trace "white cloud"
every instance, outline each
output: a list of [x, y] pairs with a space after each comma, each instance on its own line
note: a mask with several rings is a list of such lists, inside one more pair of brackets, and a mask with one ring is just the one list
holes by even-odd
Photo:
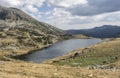
[[59, 28], [64, 29], [78, 29], [78, 28], [80, 29], [89, 28], [97, 26], [101, 26], [105, 24], [118, 25], [120, 25], [120, 12], [115, 12], [103, 14], [92, 16], [76, 16], [69, 14], [71, 13], [67, 11], [62, 8], [56, 8], [52, 11], [52, 15], [49, 17], [47, 17], [49, 18], [45, 21]]
[[0, 0], [0, 5], [7, 6], [15, 6], [19, 7], [25, 5], [33, 5], [39, 7], [43, 6], [41, 5], [47, 0]]
[[31, 5], [38, 6], [36, 7], [41, 7], [45, 1], [46, 0], [26, 0], [26, 2], [24, 3]]
[[7, 7], [15, 7], [21, 9], [33, 17], [33, 18], [40, 19], [41, 15], [40, 16], [39, 8], [42, 7], [43, 3], [47, 0], [0, 0], [0, 5]]
[[21, 4], [22, 3], [18, 0], [12, 0], [14, 1], [7, 0], [7, 3], [8, 1], [10, 5], [17, 6]]
[[17, 7], [21, 5], [22, 3], [23, 5], [22, 1], [23, 3], [23, 0], [0, 0], [0, 5], [5, 6], [11, 6], [9, 7], [13, 6], [11, 7]]
[[87, 2], [87, 0], [48, 0], [49, 2], [52, 6], [65, 7], [69, 7], [77, 5], [86, 4]]
[[70, 15], [70, 13], [66, 11], [61, 8], [54, 8], [53, 13], [52, 11], [53, 16], [57, 16], [61, 17], [62, 16], [66, 16]]
[[30, 13], [34, 13], [39, 11], [38, 8], [37, 8], [32, 5], [25, 5], [24, 8], [24, 10], [30, 12]]

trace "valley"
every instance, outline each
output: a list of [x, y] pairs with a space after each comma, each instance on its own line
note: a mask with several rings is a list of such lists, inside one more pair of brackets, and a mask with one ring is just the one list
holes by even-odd
[[[82, 33], [74, 34], [74, 35], [65, 31], [52, 26], [52, 25], [42, 22], [38, 21], [21, 10], [17, 9], [18, 8], [6, 7], [0, 6], [0, 78], [119, 78], [120, 76], [120, 48], [119, 27], [117, 29], [118, 31], [111, 35], [105, 35], [101, 37], [101, 32], [99, 32], [99, 35], [95, 36]], [[36, 63], [32, 60], [33, 61], [29, 60], [27, 61], [14, 58], [13, 57], [21, 56], [19, 57], [24, 58], [20, 55], [32, 54], [31, 51], [37, 53], [38, 49], [39, 50], [44, 52], [43, 54], [37, 54], [39, 56], [33, 56], [33, 58], [36, 57], [40, 59], [40, 60], [43, 59], [38, 57], [41, 56], [46, 57], [43, 55], [45, 53], [47, 57], [48, 59], [47, 60], [43, 60], [42, 63]], [[95, 28], [93, 29], [98, 29], [96, 31], [103, 29], [108, 30], [109, 26], [103, 26], [103, 28], [101, 27]], [[54, 55], [54, 54], [58, 55], [51, 58], [50, 55]], [[103, 38], [103, 42], [101, 39], [95, 39], [96, 37], [101, 38]], [[51, 50], [50, 47], [54, 46], [55, 48]], [[43, 50], [47, 50], [46, 54]], [[115, 26], [111, 29], [115, 28], [118, 26]], [[98, 33], [93, 32], [97, 35]], [[62, 50], [64, 50], [63, 53], [62, 52], [61, 54]], [[85, 32], [87, 31], [89, 30], [85, 30]], [[57, 50], [53, 50], [56, 49], [57, 47]], [[60, 46], [57, 45], [60, 44]]]

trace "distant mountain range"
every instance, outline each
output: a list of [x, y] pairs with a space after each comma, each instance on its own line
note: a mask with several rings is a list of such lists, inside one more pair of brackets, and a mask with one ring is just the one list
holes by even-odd
[[91, 29], [87, 29], [73, 30], [66, 30], [68, 33], [73, 35], [76, 34], [81, 34], [93, 37], [102, 38], [109, 38], [120, 37], [120, 26], [106, 25], [104, 25], [100, 27], [96, 27]]

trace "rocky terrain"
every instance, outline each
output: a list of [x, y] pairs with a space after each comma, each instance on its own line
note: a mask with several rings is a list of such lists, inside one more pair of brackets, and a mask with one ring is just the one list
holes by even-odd
[[28, 15], [22, 11], [18, 9], [14, 8], [8, 8], [0, 6], [0, 52], [1, 50], [0, 54], [2, 51], [2, 54], [6, 54], [11, 55], [20, 54], [24, 51], [20, 52], [16, 52], [16, 51], [27, 50], [31, 50], [40, 49], [44, 47], [48, 46], [57, 41], [61, 39], [65, 38], [66, 33], [64, 31], [54, 27], [46, 23], [40, 22]]

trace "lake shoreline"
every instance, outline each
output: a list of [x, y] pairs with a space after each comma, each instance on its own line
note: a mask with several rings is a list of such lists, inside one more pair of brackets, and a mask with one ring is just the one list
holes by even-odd
[[[42, 55], [42, 57], [38, 57], [40, 59], [41, 58], [42, 59], [43, 55], [45, 58], [46, 56], [44, 56], [44, 53], [42, 52], [42, 54], [41, 54], [41, 52], [38, 51], [42, 51], [48, 49], [50, 51], [49, 48], [53, 47], [53, 46], [58, 46], [56, 44], [60, 44], [64, 42], [68, 42], [69, 40], [75, 40], [76, 41], [77, 40], [77, 41], [80, 40], [81, 41], [81, 40], [84, 40], [85, 42], [86, 43], [86, 40], [88, 41], [90, 41], [90, 40], [95, 40], [95, 42], [92, 41], [93, 42], [92, 44], [90, 43], [89, 44], [85, 44], [89, 46], [96, 44], [96, 43], [99, 43], [99, 38], [92, 38], [92, 39], [68, 39], [68, 40], [61, 40], [61, 41], [58, 41], [51, 45], [43, 48], [41, 49], [33, 50], [28, 52], [28, 53], [22, 55], [16, 56], [14, 58], [19, 60], [25, 60], [27, 57], [29, 58], [28, 56], [30, 55], [31, 56], [31, 55], [34, 56], [34, 54], [36, 54], [37, 53], [37, 55], [40, 53], [40, 56]], [[81, 48], [84, 48], [85, 46], [82, 47], [82, 46], [78, 46], [75, 49], [72, 49], [72, 47], [70, 48], [71, 50], [68, 50], [69, 51], [65, 50], [66, 51], [60, 52], [59, 51], [57, 52], [55, 51], [52, 53], [53, 54], [52, 56], [50, 56], [51, 58], [49, 59], [48, 60], [53, 59], [53, 58], [59, 57], [60, 56], [66, 55], [67, 53], [71, 52], [73, 50], [77, 49], [76, 49], [81, 47]], [[60, 53], [60, 55], [57, 56], [54, 56], [54, 53], [55, 53], [55, 55], [56, 55], [56, 53], [58, 53], [59, 54]], [[48, 55], [47, 56], [49, 55], [49, 53], [51, 53], [51, 52], [49, 52], [47, 53]], [[80, 44], [79, 45], [84, 44], [80, 42]], [[98, 40], [98, 42], [96, 42], [96, 40]], [[37, 57], [35, 56], [34, 59]], [[101, 39], [100, 39], [100, 42], [101, 42]], [[64, 54], [61, 54], [61, 53], [64, 53]], [[54, 56], [52, 59], [52, 56]], [[64, 50], [62, 47], [63, 50]], [[47, 60], [44, 60], [47, 61]], [[39, 62], [42, 63], [42, 62]], [[61, 51], [61, 50], [59, 49]], [[45, 53], [46, 54], [46, 52]], [[71, 42], [70, 42], [71, 43]], [[77, 42], [78, 43], [78, 42]], [[71, 45], [71, 44], [70, 44]], [[76, 44], [75, 44], [76, 45]], [[74, 45], [73, 46], [74, 46]], [[64, 53], [65, 52], [65, 53]], [[44, 61], [43, 62], [44, 62]]]
[[63, 59], [63, 61], [67, 59], [73, 58], [80, 54], [85, 50], [92, 48], [98, 45], [105, 44], [103, 43], [108, 43], [113, 41], [120, 40], [120, 38], [105, 38], [107, 39], [100, 39], [103, 40], [103, 41], [94, 45], [89, 46], [84, 48], [79, 48], [72, 51], [64, 55], [51, 59], [43, 62], [43, 64], [53, 64], [59, 61], [62, 61]]

